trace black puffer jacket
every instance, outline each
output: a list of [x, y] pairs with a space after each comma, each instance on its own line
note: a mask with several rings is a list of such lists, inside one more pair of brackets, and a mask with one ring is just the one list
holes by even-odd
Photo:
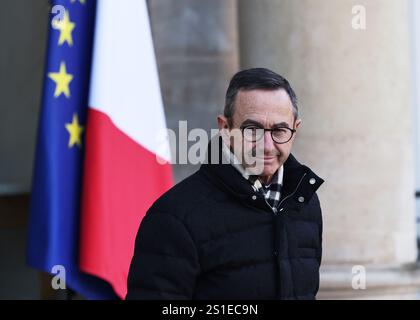
[[319, 285], [319, 271], [322, 249], [322, 220], [320, 204], [315, 192], [324, 181], [290, 155], [284, 166], [284, 176], [281, 202], [277, 213], [273, 213], [262, 196], [254, 191], [249, 183], [230, 164], [203, 164], [197, 172], [175, 186], [154, 203], [142, 221], [136, 240], [135, 251], [129, 273], [127, 299], [315, 299]]

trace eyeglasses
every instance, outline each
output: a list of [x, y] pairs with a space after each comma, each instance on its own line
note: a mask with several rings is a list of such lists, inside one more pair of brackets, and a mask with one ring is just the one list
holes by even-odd
[[269, 131], [274, 142], [278, 144], [283, 144], [288, 142], [292, 139], [293, 135], [297, 130], [286, 127], [280, 127], [272, 129], [268, 129], [262, 128], [254, 125], [250, 125], [241, 128], [244, 139], [249, 142], [256, 142], [260, 140], [264, 137], [266, 131]]

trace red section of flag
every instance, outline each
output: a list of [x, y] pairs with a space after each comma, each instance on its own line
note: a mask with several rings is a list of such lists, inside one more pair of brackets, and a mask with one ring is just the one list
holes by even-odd
[[[136, 234], [141, 221], [147, 210], [157, 198], [171, 187], [173, 183], [171, 166], [167, 164], [163, 165], [159, 164], [155, 154], [147, 150], [116, 127], [107, 115], [89, 107], [86, 135], [86, 149], [83, 181], [80, 256], [80, 266], [83, 271], [97, 276], [109, 282], [119, 297], [124, 298], [127, 291], [127, 279], [129, 268], [133, 253]], [[154, 133], [150, 133], [152, 139]]]

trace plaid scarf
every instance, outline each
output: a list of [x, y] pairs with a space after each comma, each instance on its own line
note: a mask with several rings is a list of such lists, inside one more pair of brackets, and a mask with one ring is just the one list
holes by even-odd
[[248, 180], [250, 181], [253, 186], [254, 190], [261, 192], [264, 197], [271, 208], [277, 208], [281, 198], [281, 192], [283, 176], [283, 165], [276, 172], [272, 179], [271, 183], [267, 185], [262, 184], [259, 179], [255, 176], [249, 176]]

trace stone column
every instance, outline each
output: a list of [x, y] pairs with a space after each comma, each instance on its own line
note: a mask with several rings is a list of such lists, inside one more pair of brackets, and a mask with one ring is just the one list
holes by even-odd
[[[410, 42], [408, 1], [378, 0], [280, 0], [242, 0], [239, 5], [241, 67], [265, 66], [273, 69], [288, 78], [297, 93], [303, 123], [297, 139], [294, 154], [326, 180], [319, 193], [324, 214], [324, 249], [321, 287], [327, 297], [334, 297], [332, 290], [350, 290], [342, 296], [356, 295], [362, 290], [352, 290], [352, 265], [366, 266], [366, 287], [383, 288], [401, 284], [400, 270], [402, 265], [413, 263], [418, 255], [416, 246], [412, 114], [410, 99]], [[362, 5], [366, 11], [366, 29], [354, 29], [351, 22], [361, 22], [352, 11], [353, 5]], [[408, 276], [404, 285], [418, 283], [418, 277]]]
[[[168, 127], [178, 132], [178, 121], [187, 120], [188, 129], [202, 128], [210, 132], [210, 128], [217, 128], [216, 116], [223, 110], [225, 92], [229, 81], [233, 74], [237, 71], [239, 64], [237, 28], [237, 5], [236, 0], [153, 0], [148, 2], [149, 6], [155, 48]], [[175, 178], [178, 181], [197, 170], [199, 166], [185, 165], [174, 165]]]
[[34, 157], [37, 123], [41, 101], [42, 83], [43, 78], [46, 42], [47, 38], [49, 5], [47, 0], [29, 2], [25, 0], [4, 0], [0, 5], [0, 135], [0, 195], [9, 195], [26, 193], [30, 191], [32, 175], [32, 166]]

